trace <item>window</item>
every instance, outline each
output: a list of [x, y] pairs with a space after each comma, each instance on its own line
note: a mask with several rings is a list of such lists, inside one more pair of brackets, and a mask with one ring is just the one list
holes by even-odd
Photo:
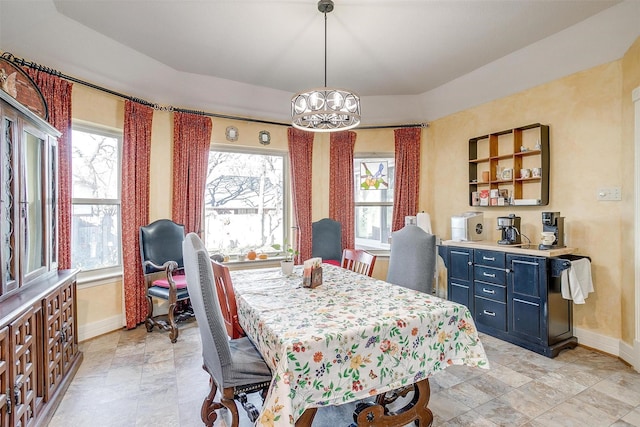
[[83, 271], [103, 269], [118, 269], [121, 265], [120, 201], [121, 135], [97, 128], [74, 126], [72, 133], [72, 224], [71, 263], [73, 268], [79, 268]]
[[356, 248], [368, 250], [390, 250], [389, 238], [391, 233], [394, 192], [394, 175], [395, 169], [393, 157], [378, 157], [369, 156], [354, 158], [354, 177], [355, 225], [355, 242]]
[[286, 212], [285, 197], [285, 175], [286, 159], [285, 154], [271, 151], [229, 151], [225, 148], [216, 147], [210, 152], [205, 196], [205, 243], [208, 250], [229, 255], [236, 255], [252, 250], [261, 251], [266, 253], [275, 252], [270, 245], [283, 243], [286, 239], [285, 232], [289, 230]]

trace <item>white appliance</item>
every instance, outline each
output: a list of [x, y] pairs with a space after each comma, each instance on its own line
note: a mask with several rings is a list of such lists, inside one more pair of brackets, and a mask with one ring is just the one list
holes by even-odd
[[454, 241], [479, 241], [485, 239], [483, 213], [479, 212], [468, 212], [451, 217], [451, 239]]

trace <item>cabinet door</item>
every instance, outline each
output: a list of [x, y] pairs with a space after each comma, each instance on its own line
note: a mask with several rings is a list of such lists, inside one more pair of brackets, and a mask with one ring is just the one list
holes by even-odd
[[76, 282], [71, 282], [60, 289], [61, 296], [62, 308], [61, 312], [62, 328], [63, 374], [67, 373], [78, 352], [76, 309], [75, 300]]
[[44, 349], [45, 353], [44, 364], [44, 395], [45, 401], [49, 401], [62, 379], [63, 371], [63, 348], [62, 325], [62, 312], [63, 308], [62, 295], [61, 291], [57, 291], [45, 298], [44, 303], [44, 320], [45, 324]]
[[19, 273], [18, 267], [19, 255], [18, 240], [19, 214], [18, 180], [14, 179], [18, 167], [15, 143], [16, 139], [17, 125], [15, 118], [2, 115], [2, 133], [0, 137], [0, 266], [1, 279], [0, 297], [17, 289], [19, 285], [18, 277]]
[[473, 313], [473, 258], [473, 250], [464, 248], [450, 247], [448, 253], [448, 299], [455, 302], [465, 305]]
[[10, 348], [12, 363], [11, 367], [13, 383], [10, 391], [13, 402], [12, 408], [14, 424], [23, 427], [35, 424], [37, 391], [36, 372], [37, 361], [36, 356], [36, 342], [35, 338], [36, 324], [34, 310], [31, 308], [10, 324]]
[[48, 252], [48, 226], [49, 220], [46, 205], [48, 187], [44, 185], [48, 169], [46, 165], [48, 136], [25, 123], [24, 128], [22, 146], [22, 171], [21, 176], [22, 180], [21, 201], [21, 229], [23, 233], [22, 246], [22, 263], [21, 268], [25, 283], [45, 273], [48, 268], [47, 256]]
[[509, 334], [537, 343], [541, 343], [546, 335], [545, 327], [546, 305], [546, 259], [542, 257], [507, 255], [507, 262], [509, 267], [507, 296], [509, 306], [510, 316]]
[[10, 414], [8, 404], [8, 397], [7, 392], [11, 390], [9, 375], [9, 340], [8, 327], [0, 328], [0, 426], [8, 426]]

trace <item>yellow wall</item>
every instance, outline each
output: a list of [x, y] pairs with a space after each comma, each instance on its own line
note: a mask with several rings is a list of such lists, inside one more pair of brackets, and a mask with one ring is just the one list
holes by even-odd
[[635, 337], [635, 292], [633, 284], [635, 283], [634, 268], [635, 251], [634, 244], [634, 200], [632, 196], [637, 191], [634, 186], [634, 158], [635, 154], [634, 145], [634, 108], [631, 96], [631, 92], [640, 86], [640, 39], [639, 37], [622, 58], [622, 146], [620, 163], [621, 167], [621, 173], [624, 178], [624, 187], [628, 196], [624, 199], [619, 232], [621, 236], [621, 251], [623, 255], [621, 270], [623, 287], [621, 296], [622, 332], [622, 339], [627, 343], [632, 344]]
[[[541, 227], [541, 211], [559, 211], [565, 218], [567, 245], [592, 258], [595, 293], [590, 295], [585, 305], [574, 305], [574, 326], [615, 338], [621, 337], [621, 301], [623, 293], [622, 266], [622, 202], [597, 202], [596, 194], [599, 187], [621, 186], [624, 199], [633, 198], [628, 176], [622, 176], [621, 111], [622, 82], [621, 61], [616, 61], [557, 80], [432, 122], [427, 130], [426, 147], [430, 153], [423, 178], [421, 189], [421, 205], [435, 217], [433, 228], [440, 237], [450, 238], [450, 216], [474, 209], [484, 212], [485, 225], [489, 232], [489, 240], [497, 241], [496, 217], [514, 213], [522, 218], [522, 233], [538, 244]], [[472, 208], [468, 206], [468, 140], [473, 137], [538, 122], [550, 126], [550, 204], [543, 207]], [[631, 281], [623, 285], [627, 288], [633, 286]]]
[[[549, 125], [551, 162], [550, 205], [543, 207], [473, 208], [484, 212], [490, 240], [498, 240], [498, 232], [492, 226], [497, 216], [514, 213], [522, 217], [522, 232], [536, 242], [541, 228], [540, 212], [559, 211], [566, 219], [567, 244], [592, 257], [595, 294], [590, 295], [585, 305], [575, 306], [574, 326], [632, 343], [634, 331], [633, 239], [631, 233], [633, 222], [633, 122], [630, 90], [640, 85], [640, 41], [636, 41], [622, 60], [599, 66], [529, 90], [433, 121], [423, 132], [421, 161], [422, 169], [419, 209], [431, 213], [433, 231], [443, 239], [450, 238], [450, 216], [469, 210], [467, 173], [468, 141], [471, 137], [538, 122]], [[155, 111], [153, 120], [150, 220], [171, 216], [171, 158], [173, 125], [171, 112]], [[272, 142], [268, 149], [287, 151], [287, 128], [282, 126], [236, 121], [213, 118], [212, 143], [259, 148], [258, 131], [269, 130]], [[73, 118], [122, 130], [124, 101], [77, 84], [73, 91]], [[98, 321], [122, 312], [120, 284], [118, 280], [103, 285], [82, 289], [78, 292], [80, 323]], [[314, 145], [313, 176], [313, 221], [328, 216], [329, 134], [316, 134]], [[394, 153], [393, 129], [377, 130], [357, 130], [356, 153]], [[623, 202], [600, 202], [596, 200], [597, 188], [620, 185], [623, 197]], [[227, 142], [223, 134], [230, 124], [240, 129], [238, 142]], [[378, 258], [374, 277], [385, 278], [387, 269], [387, 258]]]

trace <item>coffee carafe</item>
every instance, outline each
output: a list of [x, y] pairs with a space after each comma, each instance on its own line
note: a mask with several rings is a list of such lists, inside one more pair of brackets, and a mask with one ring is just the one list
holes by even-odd
[[521, 218], [512, 213], [507, 217], [497, 217], [497, 229], [502, 231], [501, 238], [497, 243], [501, 245], [514, 245], [521, 244], [520, 228], [521, 226]]
[[560, 212], [542, 212], [542, 222], [543, 226], [542, 237], [542, 242], [539, 246], [539, 249], [546, 250], [565, 247], [564, 242], [564, 217], [560, 217]]

